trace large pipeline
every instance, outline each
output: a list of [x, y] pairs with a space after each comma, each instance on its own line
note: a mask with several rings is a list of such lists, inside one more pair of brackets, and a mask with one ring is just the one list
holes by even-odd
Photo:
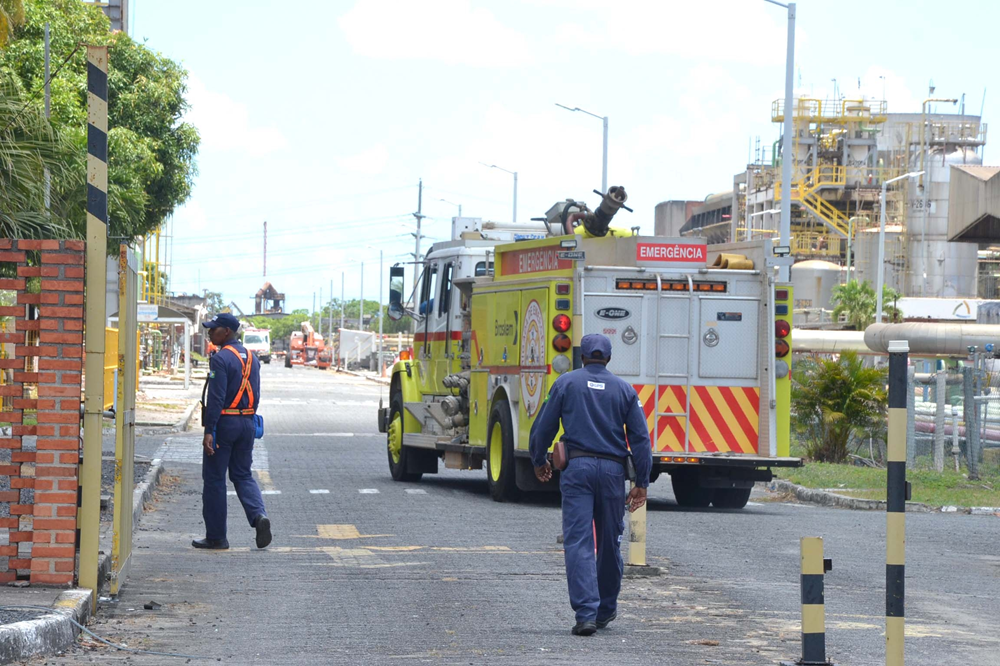
[[792, 348], [794, 352], [823, 353], [840, 353], [850, 350], [865, 354], [872, 353], [865, 344], [864, 333], [859, 331], [820, 330], [808, 329], [794, 329], [792, 333]]
[[910, 356], [950, 356], [966, 358], [969, 354], [969, 346], [975, 346], [981, 351], [985, 350], [987, 344], [1000, 346], [1000, 325], [936, 323], [904, 323], [900, 324], [873, 324], [864, 331], [864, 342], [871, 351], [878, 353], [887, 353], [890, 341], [903, 340], [908, 342]]

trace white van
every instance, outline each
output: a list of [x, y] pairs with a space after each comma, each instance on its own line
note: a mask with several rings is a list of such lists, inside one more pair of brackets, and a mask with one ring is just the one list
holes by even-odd
[[243, 331], [243, 344], [246, 349], [255, 354], [262, 363], [269, 364], [271, 357], [270, 332], [268, 329], [246, 328]]

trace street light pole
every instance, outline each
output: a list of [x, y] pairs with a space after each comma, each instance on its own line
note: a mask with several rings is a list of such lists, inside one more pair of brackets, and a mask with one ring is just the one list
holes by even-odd
[[556, 106], [572, 112], [581, 112], [601, 120], [603, 124], [603, 145], [602, 168], [602, 184], [601, 189], [603, 193], [607, 193], [608, 185], [607, 172], [608, 150], [608, 135], [609, 121], [607, 116], [601, 116], [577, 107], [571, 108], [556, 102]]
[[505, 172], [513, 176], [513, 211], [512, 220], [516, 225], [517, 203], [517, 193], [518, 173], [515, 171], [510, 171], [494, 164], [486, 164], [484, 161], [479, 163], [490, 168], [494, 168]]
[[[748, 222], [754, 218], [767, 214], [781, 213], [780, 209], [770, 209], [768, 210], [760, 211], [752, 213], [748, 216]], [[746, 227], [747, 234], [747, 238], [744, 240], [752, 240], [752, 223]], [[734, 242], [738, 240], [739, 239], [734, 239]]]
[[894, 182], [923, 175], [924, 171], [908, 173], [898, 177], [884, 181], [882, 184], [880, 200], [880, 214], [879, 237], [876, 294], [876, 323], [882, 323], [884, 272], [884, 251], [886, 216], [886, 206], [887, 186]]
[[[793, 91], [794, 39], [796, 12], [795, 2], [786, 4], [772, 0], [764, 1], [786, 8], [788, 17], [784, 113], [782, 152], [782, 171], [781, 214], [779, 226], [779, 244], [786, 246], [790, 245], [791, 199], [791, 184], [793, 156]], [[779, 281], [789, 281], [790, 266], [779, 266]]]

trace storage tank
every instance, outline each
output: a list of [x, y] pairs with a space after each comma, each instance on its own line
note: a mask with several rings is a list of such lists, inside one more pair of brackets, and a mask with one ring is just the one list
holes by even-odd
[[[854, 277], [860, 282], [868, 281], [874, 289], [878, 280], [877, 274], [879, 243], [879, 231], [877, 227], [860, 230], [856, 233], [854, 245]], [[900, 225], [887, 225], [885, 233], [884, 274], [884, 284], [907, 295], [904, 291], [905, 248], [906, 242]]]
[[[945, 154], [932, 149], [923, 166], [926, 171], [924, 183], [927, 211], [921, 210], [921, 198], [917, 187], [910, 187], [911, 204], [908, 225], [907, 251], [910, 269], [905, 292], [906, 296], [923, 296], [945, 298], [977, 296], [978, 245], [974, 243], [947, 242], [949, 185], [952, 165], [981, 165], [982, 159], [973, 149], [955, 147]], [[919, 153], [914, 158], [913, 168], [918, 169], [920, 164]], [[926, 234], [922, 232], [926, 214]]]
[[819, 260], [809, 260], [796, 263], [791, 267], [791, 281], [793, 285], [794, 303], [794, 310], [811, 308], [831, 310], [831, 300], [833, 288], [841, 283], [843, 270], [841, 266], [827, 261]]

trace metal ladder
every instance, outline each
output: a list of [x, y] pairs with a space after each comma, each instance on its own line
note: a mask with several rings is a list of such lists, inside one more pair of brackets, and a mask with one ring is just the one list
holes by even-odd
[[[691, 408], [691, 387], [689, 381], [689, 374], [665, 373], [660, 373], [659, 357], [660, 341], [664, 339], [684, 339], [688, 341], [687, 349], [688, 359], [690, 359], [691, 330], [689, 325], [687, 334], [673, 334], [657, 333], [654, 351], [654, 422], [652, 444], [655, 451], [659, 432], [659, 417], [684, 417], [685, 429], [683, 447], [683, 452], [689, 452], [690, 412]], [[661, 378], [668, 379], [675, 379], [680, 378], [685, 380], [685, 412], [663, 412], [659, 411]], [[663, 299], [661, 275], [656, 274], [657, 284], [656, 297], [657, 301], [655, 326], [659, 332], [661, 310], [660, 306]], [[690, 310], [696, 298], [691, 275], [686, 275], [689, 289], [688, 293], [689, 305], [689, 324], [695, 320], [691, 315]]]

